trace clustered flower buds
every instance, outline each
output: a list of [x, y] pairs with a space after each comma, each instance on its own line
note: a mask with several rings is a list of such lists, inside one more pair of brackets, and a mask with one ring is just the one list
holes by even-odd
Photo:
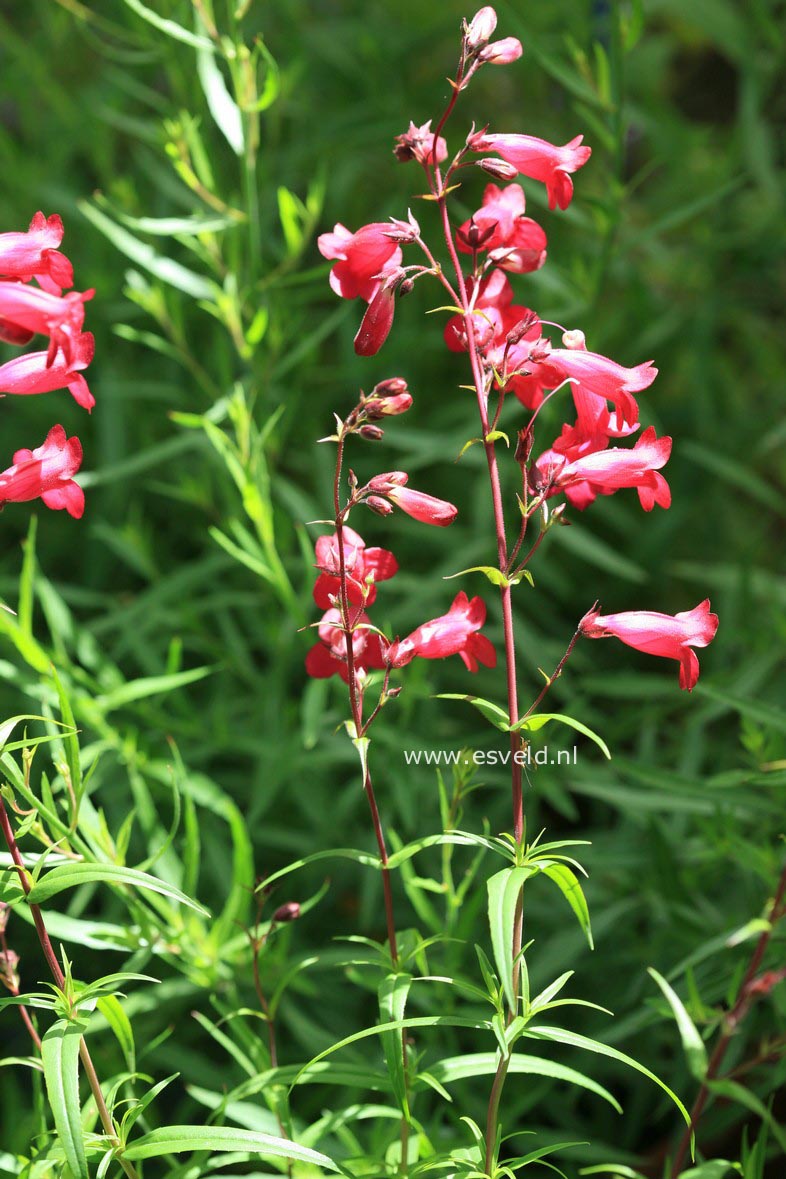
[[[27, 231], [0, 233], [0, 340], [21, 348], [39, 334], [49, 339], [47, 350], [27, 352], [0, 365], [0, 394], [33, 395], [67, 388], [79, 405], [90, 411], [95, 403], [83, 373], [93, 359], [95, 347], [93, 334], [83, 330], [85, 302], [92, 298], [94, 291], [62, 293], [74, 283], [71, 263], [59, 249], [64, 233], [61, 217], [36, 212]], [[84, 512], [84, 494], [73, 478], [81, 466], [82, 448], [77, 437], [67, 438], [62, 425], [51, 428], [43, 444], [35, 449], [21, 449], [13, 455], [12, 465], [0, 473], [0, 504], [40, 499], [51, 509], [64, 509], [78, 519]]]

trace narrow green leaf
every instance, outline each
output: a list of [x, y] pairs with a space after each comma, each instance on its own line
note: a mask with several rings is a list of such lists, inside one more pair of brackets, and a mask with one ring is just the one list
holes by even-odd
[[516, 1013], [518, 1006], [513, 984], [513, 935], [516, 906], [524, 883], [536, 870], [528, 865], [502, 869], [487, 881], [489, 926], [496, 967], [501, 979], [510, 1011]]
[[110, 692], [95, 698], [95, 704], [104, 714], [131, 703], [155, 695], [173, 691], [178, 688], [201, 680], [212, 674], [214, 669], [207, 665], [168, 675], [145, 677], [127, 682]]
[[[603, 1098], [618, 1112], [622, 1113], [622, 1108], [610, 1092], [599, 1083], [570, 1067], [551, 1060], [515, 1052], [510, 1058], [508, 1073], [536, 1075], [563, 1081], [585, 1089]], [[429, 1072], [439, 1081], [446, 1084], [456, 1081], [474, 1077], [495, 1074], [499, 1061], [499, 1055], [488, 1052], [463, 1055], [444, 1059], [429, 1067]]]
[[46, 1089], [58, 1139], [62, 1148], [70, 1171], [74, 1179], [89, 1179], [82, 1129], [78, 1079], [80, 1042], [84, 1029], [83, 1025], [59, 1019], [45, 1034], [42, 1040], [41, 1052]]
[[701, 1083], [706, 1076], [708, 1063], [706, 1047], [694, 1023], [678, 995], [662, 975], [655, 968], [648, 968], [648, 972], [660, 988], [669, 1004], [675, 1017], [687, 1063], [692, 1076]]
[[435, 698], [442, 699], [463, 700], [473, 705], [488, 720], [497, 728], [505, 732], [509, 731], [509, 717], [507, 712], [494, 703], [479, 697], [469, 695], [450, 693], [438, 694]]
[[443, 576], [443, 580], [451, 580], [469, 573], [476, 572], [482, 573], [491, 583], [497, 586], [505, 587], [510, 584], [508, 579], [502, 571], [495, 567], [491, 566], [478, 566], [465, 569], [451, 575]]
[[786, 1151], [786, 1134], [767, 1106], [754, 1093], [739, 1082], [724, 1078], [707, 1082], [708, 1087], [713, 1094], [733, 1101], [754, 1113], [765, 1123], [783, 1151]]
[[[394, 1094], [404, 1116], [408, 1121], [410, 1115], [404, 1061], [404, 1052], [401, 1032], [390, 1031], [382, 1033], [382, 1042], [389, 1074]], [[378, 992], [380, 1017], [383, 1023], [403, 1020], [409, 991], [413, 981], [411, 975], [404, 973], [388, 974], [381, 984]]]
[[560, 890], [575, 914], [586, 937], [590, 948], [594, 949], [588, 906], [579, 880], [573, 871], [566, 865], [562, 863], [552, 863], [542, 867], [543, 874], [553, 881]]
[[97, 1008], [104, 1017], [114, 1034], [123, 1053], [127, 1067], [131, 1073], [136, 1071], [135, 1052], [135, 1044], [133, 1030], [131, 1023], [116, 995], [110, 994], [99, 998], [97, 1002]]
[[647, 1077], [667, 1094], [679, 1110], [686, 1124], [690, 1125], [690, 1115], [682, 1102], [671, 1089], [652, 1072], [633, 1058], [603, 1043], [566, 1029], [544, 1025], [533, 1026], [525, 1029], [524, 1036], [537, 1039], [543, 1039], [592, 1052], [596, 1054], [605, 1056], [624, 1064]]
[[208, 38], [194, 33], [170, 19], [161, 16], [157, 12], [143, 4], [141, 0], [125, 0], [126, 5], [150, 25], [171, 38], [198, 49], [214, 52], [213, 42]]
[[173, 1125], [154, 1130], [131, 1143], [124, 1151], [124, 1157], [131, 1161], [143, 1160], [170, 1154], [204, 1150], [214, 1152], [244, 1152], [310, 1163], [330, 1171], [338, 1171], [338, 1167], [328, 1156], [289, 1140], [261, 1132], [226, 1126]]
[[115, 864], [87, 863], [67, 863], [49, 870], [36, 881], [27, 899], [31, 903], [43, 903], [63, 891], [85, 884], [100, 882], [152, 891], [193, 909], [204, 915], [209, 915], [208, 910], [172, 885], [139, 870]]
[[212, 118], [235, 154], [241, 156], [244, 150], [244, 132], [241, 112], [229, 91], [218, 63], [211, 44], [211, 49], [200, 49], [197, 54], [197, 71], [201, 86]]
[[276, 872], [265, 878], [263, 886], [267, 890], [272, 883], [307, 865], [331, 858], [348, 859], [366, 866], [381, 868], [381, 862], [378, 856], [367, 852], [349, 848], [335, 848], [318, 852], [294, 861]]
[[557, 714], [541, 713], [531, 715], [520, 721], [512, 727], [513, 731], [522, 732], [535, 732], [552, 721], [557, 721], [570, 727], [591, 739], [602, 751], [607, 758], [611, 760], [611, 753], [605, 741], [596, 733], [581, 722], [564, 714]]

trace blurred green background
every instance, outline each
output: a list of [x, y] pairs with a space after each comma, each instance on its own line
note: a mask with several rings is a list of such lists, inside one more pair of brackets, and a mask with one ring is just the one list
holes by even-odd
[[[461, 514], [451, 529], [431, 531], [403, 517], [352, 519], [368, 541], [395, 550], [402, 573], [380, 592], [374, 620], [398, 634], [445, 610], [458, 587], [440, 577], [495, 558], [482, 455], [455, 458], [475, 427], [464, 359], [443, 349], [438, 288], [421, 283], [399, 308], [390, 341], [374, 360], [360, 361], [351, 349], [360, 309], [334, 299], [314, 239], [338, 220], [352, 228], [412, 209], [436, 241], [435, 212], [419, 201], [420, 173], [393, 160], [392, 137], [442, 110], [465, 7], [456, 3], [254, 2], [241, 23], [216, 4], [213, 19], [236, 46], [264, 38], [253, 73], [260, 104], [258, 159], [236, 154], [212, 114], [193, 46], [148, 23], [130, 3], [37, 0], [0, 10], [0, 229], [23, 228], [36, 209], [62, 214], [78, 287], [97, 289], [86, 320], [98, 343], [89, 379], [98, 404], [89, 420], [65, 393], [4, 406], [4, 464], [19, 445], [37, 445], [56, 419], [84, 441], [87, 511], [81, 524], [39, 507], [32, 631], [40, 658], [6, 635], [0, 654], [0, 699], [5, 716], [51, 704], [50, 657], [66, 682], [94, 771], [89, 796], [114, 834], [134, 809], [127, 862], [139, 863], [171, 819], [171, 742], [179, 749], [188, 822], [202, 830], [197, 873], [169, 849], [155, 868], [214, 904], [227, 893], [229, 855], [236, 857], [232, 950], [214, 940], [154, 964], [167, 983], [154, 1002], [142, 987], [129, 1000], [153, 1075], [182, 1072], [169, 1100], [195, 1118], [192, 1086], [208, 1086], [219, 1058], [231, 1084], [235, 1066], [187, 1013], [251, 988], [250, 968], [234, 923], [248, 922], [253, 878], [329, 845], [372, 846], [352, 748], [335, 730], [347, 710], [340, 683], [307, 684], [302, 661], [310, 641], [313, 521], [329, 514], [332, 451], [314, 442], [380, 378], [404, 375], [416, 399], [412, 412], [387, 426], [384, 441], [349, 456], [359, 474], [406, 468], [414, 486], [455, 501]], [[739, 979], [751, 942], [728, 949], [725, 939], [761, 912], [780, 867], [786, 761], [784, 694], [786, 472], [781, 315], [784, 295], [783, 5], [776, 0], [617, 3], [553, 0], [547, 5], [497, 4], [501, 33], [523, 39], [523, 60], [478, 76], [452, 124], [454, 145], [471, 121], [563, 142], [582, 131], [594, 150], [567, 213], [549, 213], [541, 188], [525, 182], [530, 213], [547, 228], [550, 258], [542, 272], [514, 280], [519, 301], [586, 335], [589, 347], [630, 365], [654, 357], [661, 375], [641, 398], [642, 420], [673, 436], [671, 510], [644, 517], [632, 492], [605, 499], [550, 536], [516, 600], [523, 692], [535, 695], [587, 608], [686, 610], [708, 595], [722, 622], [692, 697], [679, 692], [675, 667], [612, 644], [580, 644], [550, 701], [603, 734], [614, 761], [582, 743], [577, 766], [533, 770], [527, 796], [529, 832], [592, 840], [584, 858], [598, 949], [593, 956], [550, 893], [533, 889], [529, 920], [534, 985], [574, 965], [576, 993], [612, 1008], [616, 1021], [594, 1015], [578, 1025], [645, 1061], [690, 1101], [694, 1092], [674, 1026], [645, 972], [651, 964], [674, 981], [702, 1029], [712, 1029]], [[434, 770], [405, 766], [403, 748], [492, 748], [497, 737], [463, 704], [433, 700], [436, 691], [502, 696], [493, 672], [470, 680], [458, 660], [409, 668], [404, 693], [378, 724], [378, 792], [385, 820], [403, 840], [440, 828]], [[592, 1138], [564, 1164], [647, 1157], [653, 1174], [676, 1129], [674, 1115], [642, 1079], [605, 1060], [595, 1071], [624, 1100], [625, 1118], [541, 1082], [509, 1088], [510, 1119], [544, 1134]], [[285, 936], [266, 969], [351, 931], [383, 937], [378, 879], [353, 865], [332, 867], [329, 893]], [[302, 1061], [357, 1026], [357, 991], [336, 971], [300, 977], [281, 1008], [281, 1054]], [[509, 826], [507, 776], [498, 769], [465, 801], [464, 828]], [[15, 608], [30, 510], [14, 504], [5, 511], [1, 598]], [[729, 1060], [738, 1064], [784, 1030], [786, 999], [777, 991], [755, 1009]], [[33, 1125], [29, 1091], [2, 1070], [3, 1148], [23, 1151]], [[704, 1133], [710, 1150], [734, 1159], [748, 1111], [734, 1104], [712, 1108]], [[113, 895], [81, 891], [69, 914], [118, 920]], [[765, 1101], [785, 1072], [770, 1061], [744, 1078]], [[499, 613], [492, 589], [481, 579], [459, 583], [489, 601], [490, 635], [502, 647]], [[83, 978], [108, 969], [95, 946], [69, 946]], [[314, 892], [325, 875], [321, 864], [284, 884], [296, 898]], [[463, 913], [464, 935], [479, 941], [484, 889]], [[150, 7], [192, 30], [195, 10], [184, 1]], [[457, 217], [480, 203], [481, 176], [461, 187]], [[19, 928], [23, 976], [39, 978], [36, 951]], [[195, 232], [145, 219], [196, 217], [216, 222]], [[480, 1117], [485, 1089], [458, 1090], [466, 1111]], [[542, 449], [560, 428], [557, 410], [540, 420]], [[420, 921], [397, 883], [403, 926]], [[111, 1072], [113, 1043], [98, 1037], [98, 1059]], [[321, 1095], [306, 1093], [299, 1113], [315, 1117]], [[6, 1012], [2, 1035], [23, 1037]]]

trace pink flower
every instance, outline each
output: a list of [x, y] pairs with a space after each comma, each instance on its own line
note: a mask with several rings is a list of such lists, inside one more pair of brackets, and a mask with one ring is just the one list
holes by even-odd
[[84, 510], [84, 493], [73, 477], [79, 469], [82, 461], [82, 448], [78, 437], [67, 438], [64, 428], [56, 424], [49, 432], [42, 446], [34, 450], [22, 449], [13, 454], [13, 465], [0, 474], [0, 502], [24, 502], [40, 497], [50, 509], [66, 509], [75, 518], [81, 518]]
[[473, 246], [472, 236], [481, 238], [481, 244], [475, 248], [487, 250], [492, 261], [501, 268], [512, 273], [527, 273], [538, 269], [545, 263], [547, 242], [545, 232], [535, 221], [524, 216], [525, 198], [521, 185], [511, 185], [504, 189], [489, 183], [484, 191], [482, 207], [457, 230], [457, 245], [460, 252], [471, 253]]
[[657, 612], [633, 611], [603, 616], [594, 608], [582, 619], [579, 628], [585, 636], [591, 638], [616, 637], [630, 647], [649, 654], [676, 659], [680, 664], [680, 687], [689, 691], [695, 686], [699, 675], [699, 663], [693, 647], [705, 647], [714, 639], [718, 626], [718, 616], [710, 612], [710, 599], [706, 599], [693, 609], [673, 616]]
[[71, 360], [72, 341], [79, 335], [84, 321], [84, 302], [92, 298], [95, 291], [70, 292], [62, 297], [33, 286], [11, 281], [0, 281], [0, 321], [6, 321], [14, 328], [49, 336], [50, 340], [49, 358], [52, 362], [58, 348], [62, 348], [67, 361]]
[[[375, 600], [377, 583], [392, 578], [398, 570], [398, 565], [393, 554], [385, 549], [374, 547], [368, 549], [359, 534], [349, 527], [343, 526], [343, 538], [348, 600], [355, 605], [370, 606]], [[320, 536], [315, 545], [316, 566], [322, 571], [314, 587], [313, 595], [317, 606], [326, 610], [334, 606], [331, 597], [336, 598], [340, 595], [340, 566], [337, 534]]]
[[536, 137], [516, 134], [490, 134], [480, 131], [469, 138], [468, 145], [472, 151], [481, 153], [490, 151], [498, 154], [521, 174], [544, 183], [547, 190], [550, 208], [567, 208], [572, 198], [573, 186], [570, 176], [585, 164], [591, 155], [591, 148], [582, 145], [583, 135], [578, 136], [563, 146], [557, 146]]
[[418, 127], [411, 120], [407, 132], [397, 136], [395, 142], [394, 153], [399, 162], [407, 162], [414, 159], [424, 166], [442, 163], [447, 157], [447, 145], [445, 139], [441, 136], [437, 139], [436, 148], [436, 158], [434, 154], [434, 136], [431, 130], [431, 120]]
[[[307, 674], [314, 678], [327, 678], [337, 674], [348, 684], [347, 647], [347, 637], [341, 624], [341, 614], [338, 609], [332, 608], [327, 611], [318, 627], [319, 641], [308, 652], [305, 663]], [[359, 609], [350, 612], [350, 624], [352, 628], [352, 646], [355, 672], [384, 668], [387, 643], [380, 635], [369, 629], [371, 625], [369, 617]]]
[[402, 256], [399, 246], [388, 235], [392, 226], [387, 223], [372, 223], [363, 227], [353, 234], [338, 222], [331, 233], [324, 233], [318, 239], [318, 247], [324, 258], [337, 261], [330, 274], [330, 284], [335, 293], [344, 298], [352, 299], [360, 297], [367, 302], [371, 301], [378, 292], [387, 273], [400, 267]]
[[409, 410], [413, 403], [413, 399], [403, 378], [388, 378], [377, 384], [363, 402], [365, 416], [371, 420], [377, 420], [384, 417], [399, 415]]
[[614, 448], [602, 449], [572, 461], [552, 451], [541, 456], [535, 465], [542, 485], [552, 484], [554, 491], [565, 490], [567, 497], [577, 508], [584, 509], [599, 494], [607, 495], [623, 488], [636, 488], [644, 511], [651, 511], [656, 503], [663, 508], [669, 508], [671, 501], [670, 489], [665, 479], [659, 472], [670, 456], [672, 441], [670, 437], [657, 438], [653, 426], [643, 432], [632, 449]]
[[551, 349], [541, 372], [542, 383], [549, 388], [555, 388], [569, 377], [582, 390], [613, 403], [621, 415], [622, 421], [630, 425], [638, 421], [638, 406], [632, 394], [648, 388], [654, 380], [658, 371], [651, 360], [632, 368], [627, 368], [604, 356], [578, 348]]
[[89, 365], [93, 358], [95, 345], [92, 333], [81, 333], [74, 341], [71, 351], [71, 361], [67, 360], [62, 352], [58, 351], [52, 363], [48, 364], [49, 357], [47, 352], [28, 353], [15, 358], [0, 367], [0, 393], [20, 395], [39, 394], [67, 387], [79, 405], [90, 411], [95, 401], [81, 372]]
[[497, 15], [493, 7], [485, 6], [476, 12], [472, 19], [466, 27], [466, 47], [469, 52], [475, 52], [484, 47], [492, 36], [497, 26]]
[[496, 666], [496, 652], [487, 637], [478, 633], [485, 622], [486, 608], [481, 598], [475, 597], [470, 600], [462, 590], [455, 598], [448, 613], [423, 624], [407, 637], [390, 645], [387, 651], [386, 662], [390, 667], [402, 667], [416, 657], [429, 658], [444, 658], [457, 653], [462, 659], [469, 671], [477, 672], [479, 662], [488, 667]]
[[423, 523], [440, 526], [446, 526], [452, 523], [459, 510], [451, 503], [424, 493], [406, 488], [409, 476], [404, 472], [394, 472], [379, 475], [371, 479], [367, 486], [373, 497], [383, 496], [413, 518]]
[[479, 63], [504, 65], [512, 63], [522, 56], [523, 51], [521, 43], [517, 38], [509, 36], [488, 44], [478, 55]]
[[61, 288], [73, 286], [73, 270], [70, 262], [57, 248], [61, 243], [64, 232], [62, 220], [57, 214], [46, 218], [40, 210], [34, 216], [26, 232], [9, 232], [0, 234], [0, 274], [5, 278], [19, 279], [26, 282], [35, 277], [44, 288], [55, 294], [60, 294]]

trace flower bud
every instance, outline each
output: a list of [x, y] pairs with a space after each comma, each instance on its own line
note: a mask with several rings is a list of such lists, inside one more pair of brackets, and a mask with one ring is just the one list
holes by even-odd
[[513, 346], [521, 342], [539, 321], [537, 314], [528, 310], [526, 315], [514, 325], [508, 333], [506, 338], [508, 345]]
[[361, 437], [367, 440], [374, 441], [379, 440], [384, 436], [384, 431], [379, 427], [375, 425], [366, 424], [361, 426], [358, 432]]
[[354, 347], [357, 355], [366, 357], [374, 355], [378, 352], [386, 340], [392, 326], [395, 308], [395, 290], [393, 286], [383, 285], [374, 296], [368, 306], [362, 320], [354, 341]]
[[409, 294], [414, 288], [414, 279], [407, 277], [401, 281], [398, 287], [398, 294], [402, 297]]
[[378, 496], [370, 496], [364, 501], [368, 507], [381, 516], [388, 516], [393, 513], [393, 506]]
[[289, 901], [278, 907], [274, 913], [272, 919], [273, 923], [283, 923], [293, 921], [300, 917], [301, 913], [301, 906], [299, 902], [293, 901]]
[[477, 166], [496, 179], [505, 180], [512, 180], [518, 175], [518, 171], [515, 166], [503, 160], [492, 158], [486, 158], [476, 161]]
[[377, 383], [372, 391], [372, 396], [385, 398], [394, 397], [403, 393], [407, 393], [408, 387], [406, 380], [400, 377], [389, 378]]
[[465, 44], [468, 53], [474, 54], [485, 47], [495, 30], [497, 23], [497, 15], [492, 6], [485, 6], [478, 11], [467, 26], [465, 36]]
[[566, 349], [575, 350], [582, 350], [586, 351], [585, 333], [577, 329], [564, 332], [562, 338], [562, 343]]
[[485, 64], [510, 64], [522, 56], [523, 49], [520, 41], [512, 36], [488, 44], [480, 53], [478, 57], [479, 62]]

